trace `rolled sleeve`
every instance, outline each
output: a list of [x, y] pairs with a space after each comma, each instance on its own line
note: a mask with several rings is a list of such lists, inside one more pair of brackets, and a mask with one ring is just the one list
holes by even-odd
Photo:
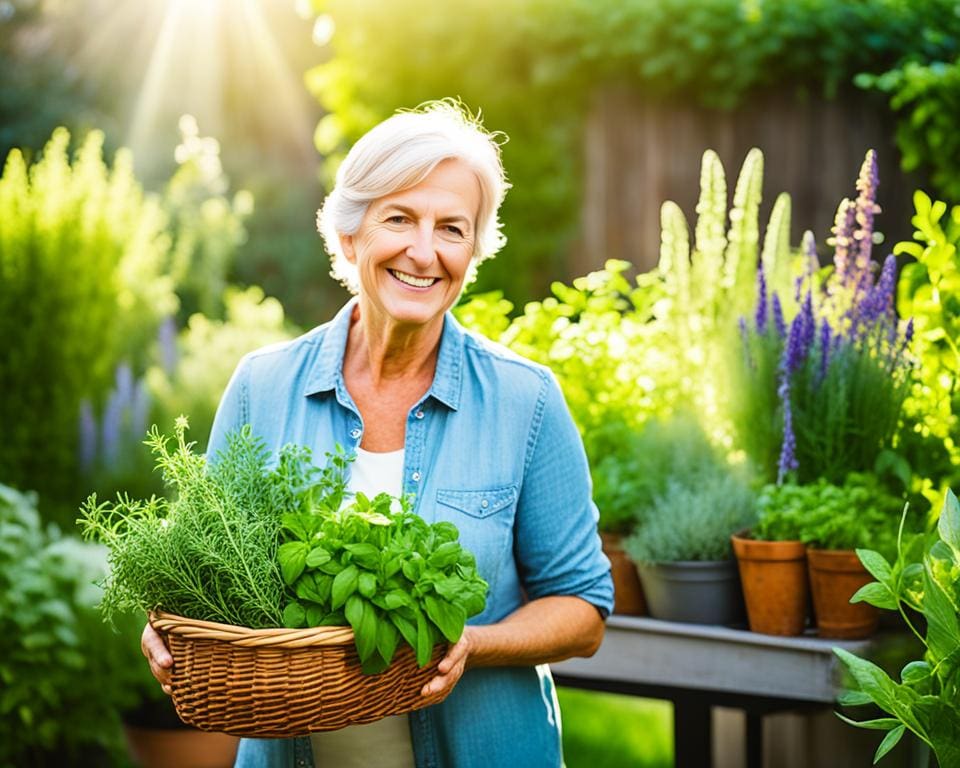
[[609, 562], [602, 551], [597, 529], [598, 511], [591, 498], [591, 480], [587, 461], [581, 440], [553, 374], [545, 373], [542, 392], [529, 445], [517, 511], [515, 534], [515, 548], [521, 580], [530, 599], [555, 595], [577, 596], [591, 603], [606, 617], [613, 609], [613, 589]]

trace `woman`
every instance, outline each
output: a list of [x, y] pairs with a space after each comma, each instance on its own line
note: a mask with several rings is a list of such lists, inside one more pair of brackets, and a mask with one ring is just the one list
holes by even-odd
[[[479, 261], [494, 254], [502, 241], [496, 214], [507, 186], [494, 139], [454, 105], [439, 102], [422, 111], [399, 113], [372, 129], [351, 150], [317, 219], [333, 260], [333, 273], [357, 294], [330, 322], [293, 341], [258, 350], [241, 361], [220, 404], [210, 441], [210, 456], [224, 446], [224, 434], [248, 422], [274, 453], [287, 442], [309, 445], [319, 458], [339, 443], [357, 452], [350, 479], [351, 491], [415, 494], [415, 511], [429, 521], [455, 522], [490, 587], [486, 610], [473, 619], [439, 665], [439, 674], [422, 688], [425, 708], [403, 716], [301, 739], [241, 741], [238, 766], [328, 766], [510, 767], [562, 765], [559, 714], [547, 663], [596, 652], [613, 599], [608, 562], [600, 551], [585, 454], [555, 379], [549, 371], [461, 328], [449, 313]], [[142, 642], [154, 673], [168, 691], [170, 655], [148, 625]]]

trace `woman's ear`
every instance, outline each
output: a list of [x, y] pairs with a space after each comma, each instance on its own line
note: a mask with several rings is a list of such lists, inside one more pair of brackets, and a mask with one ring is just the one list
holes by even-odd
[[352, 264], [356, 264], [356, 256], [353, 239], [353, 235], [338, 234], [342, 253], [348, 262]]

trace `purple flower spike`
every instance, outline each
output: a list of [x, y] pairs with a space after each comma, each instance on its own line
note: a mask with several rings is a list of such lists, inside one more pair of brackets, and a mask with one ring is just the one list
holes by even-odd
[[767, 306], [767, 288], [762, 264], [758, 266], [757, 275], [757, 303], [755, 317], [755, 325], [756, 329], [759, 334], [764, 334], [766, 330], [768, 309]]
[[820, 329], [820, 367], [818, 373], [818, 384], [822, 382], [826, 375], [829, 361], [832, 338], [832, 329], [828, 321], [824, 319]]
[[777, 334], [780, 339], [785, 338], [787, 332], [781, 303], [777, 293], [773, 292], [772, 297], [772, 301], [774, 325]]
[[799, 317], [802, 317], [802, 332], [800, 340], [804, 356], [808, 353], [813, 344], [816, 331], [816, 321], [814, 316], [812, 298], [812, 292], [808, 289]]
[[90, 401], [85, 398], [81, 403], [80, 408], [79, 427], [80, 431], [79, 452], [80, 467], [85, 474], [92, 471], [95, 465], [97, 448], [97, 425]]
[[781, 370], [781, 381], [778, 390], [778, 395], [783, 405], [783, 439], [778, 464], [777, 485], [782, 484], [788, 472], [798, 469], [799, 465], [796, 456], [796, 441], [792, 421], [792, 409], [790, 401], [789, 378], [787, 373]]

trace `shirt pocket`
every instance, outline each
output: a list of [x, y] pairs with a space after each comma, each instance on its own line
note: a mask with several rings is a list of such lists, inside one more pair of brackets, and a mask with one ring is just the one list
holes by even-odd
[[437, 518], [454, 523], [458, 528], [461, 544], [475, 556], [479, 574], [489, 585], [486, 610], [469, 621], [484, 623], [490, 615], [502, 616], [501, 604], [505, 602], [505, 595], [501, 594], [500, 583], [501, 575], [513, 571], [513, 531], [518, 493], [516, 486], [502, 486], [482, 490], [438, 489], [436, 497]]
[[486, 490], [447, 490], [441, 489], [437, 491], [437, 503], [463, 513], [473, 518], [484, 519], [513, 506], [517, 499], [517, 493], [515, 485]]

